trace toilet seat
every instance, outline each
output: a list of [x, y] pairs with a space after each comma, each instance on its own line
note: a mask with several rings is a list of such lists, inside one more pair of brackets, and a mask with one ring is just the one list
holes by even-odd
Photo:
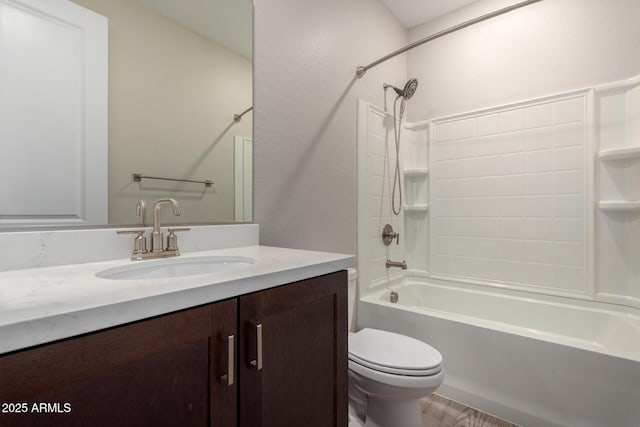
[[425, 343], [416, 339], [387, 331], [365, 328], [349, 337], [349, 352], [348, 356], [350, 361], [362, 366], [382, 373], [418, 377], [437, 375], [441, 370], [442, 356], [437, 350]]
[[349, 353], [348, 359], [352, 362], [356, 363], [367, 368], [389, 374], [420, 377], [424, 376], [428, 376], [436, 374], [442, 370], [442, 367], [439, 365], [433, 368], [421, 370], [422, 369], [407, 369], [385, 366], [374, 363], [361, 359]]

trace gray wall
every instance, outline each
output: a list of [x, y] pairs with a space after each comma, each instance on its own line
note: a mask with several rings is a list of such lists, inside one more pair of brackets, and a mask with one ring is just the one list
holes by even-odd
[[355, 66], [368, 63], [407, 43], [407, 32], [377, 0], [254, 0], [255, 18], [254, 72], [255, 78], [254, 109], [254, 219], [260, 226], [260, 244], [356, 254], [357, 211], [356, 110], [358, 97], [382, 105], [383, 99], [382, 82], [403, 84], [406, 78], [406, 56], [400, 56], [372, 70], [363, 79], [355, 80]]

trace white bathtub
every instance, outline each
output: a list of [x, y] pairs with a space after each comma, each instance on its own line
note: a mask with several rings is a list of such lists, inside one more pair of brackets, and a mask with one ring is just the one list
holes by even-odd
[[439, 392], [448, 397], [527, 427], [561, 426], [572, 427], [640, 427], [640, 316], [637, 310], [619, 308], [603, 309], [587, 302], [538, 297], [521, 294], [504, 294], [443, 284], [429, 283], [423, 279], [405, 278], [403, 282], [391, 286], [400, 296], [397, 304], [390, 303], [387, 288], [360, 299], [358, 307], [358, 325], [394, 331], [421, 339], [437, 348], [444, 356], [445, 381]]

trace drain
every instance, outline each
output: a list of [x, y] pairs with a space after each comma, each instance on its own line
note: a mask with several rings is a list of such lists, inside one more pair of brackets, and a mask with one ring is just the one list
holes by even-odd
[[397, 303], [399, 298], [398, 292], [392, 291], [390, 293], [390, 302], [393, 303]]

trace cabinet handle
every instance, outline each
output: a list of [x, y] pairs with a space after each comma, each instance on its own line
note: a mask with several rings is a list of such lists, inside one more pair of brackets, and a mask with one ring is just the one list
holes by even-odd
[[228, 366], [228, 373], [221, 376], [221, 381], [228, 386], [232, 386], [234, 383], [235, 369], [234, 365], [235, 361], [235, 336], [230, 334], [227, 338], [228, 352], [227, 350]]
[[250, 365], [255, 366], [257, 370], [262, 370], [263, 363], [262, 350], [262, 324], [256, 324], [256, 338], [257, 352], [257, 356], [255, 360], [250, 361]]

